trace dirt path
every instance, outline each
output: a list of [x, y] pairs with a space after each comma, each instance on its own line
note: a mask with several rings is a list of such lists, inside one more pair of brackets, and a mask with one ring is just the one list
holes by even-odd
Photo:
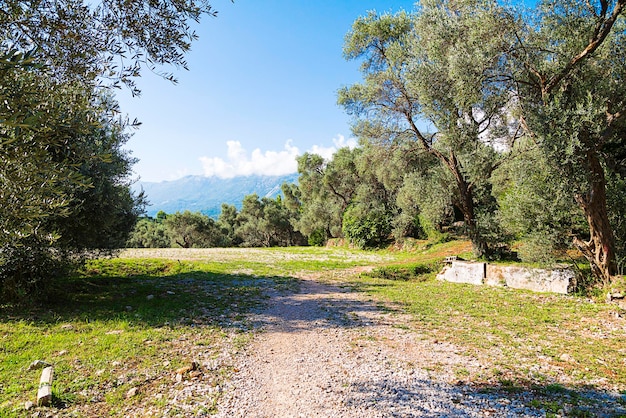
[[256, 317], [260, 330], [250, 347], [236, 361], [234, 378], [224, 387], [225, 392], [218, 407], [218, 417], [424, 417], [543, 416], [540, 411], [527, 408], [521, 402], [522, 394], [514, 400], [493, 391], [478, 393], [475, 388], [462, 384], [458, 379], [459, 370], [475, 372], [482, 367], [478, 362], [466, 356], [453, 346], [410, 331], [406, 325], [409, 318], [400, 314], [382, 310], [361, 294], [310, 279], [302, 280], [299, 292], [289, 294], [272, 294], [268, 308]]

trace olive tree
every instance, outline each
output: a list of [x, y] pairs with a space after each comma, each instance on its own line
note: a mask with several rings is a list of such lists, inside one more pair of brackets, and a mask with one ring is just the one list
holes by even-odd
[[341, 148], [330, 161], [326, 161], [320, 155], [307, 153], [298, 158], [298, 165], [299, 181], [297, 198], [301, 208], [301, 214], [296, 223], [296, 229], [306, 236], [313, 237], [316, 243], [324, 243], [327, 239], [342, 237], [342, 229], [343, 215], [355, 196], [359, 180], [355, 160], [355, 155], [361, 151], [357, 149]]
[[[3, 0], [0, 4], [0, 50], [24, 52], [36, 50], [40, 63], [45, 64], [52, 70], [55, 78], [62, 80], [82, 81], [91, 84], [106, 84], [107, 79], [114, 85], [125, 84], [138, 93], [134, 79], [140, 75], [142, 67], [158, 72], [163, 65], [171, 65], [186, 68], [185, 56], [197, 36], [192, 26], [204, 15], [215, 16], [216, 12], [206, 0], [99, 0], [95, 1], [79, 0]], [[173, 81], [172, 74], [162, 74]]]
[[0, 125], [0, 289], [5, 299], [17, 299], [36, 292], [62, 272], [62, 264], [95, 249], [109, 249], [123, 246], [142, 206], [143, 198], [131, 193], [127, 179], [134, 160], [121, 148], [128, 138], [128, 122], [118, 116], [115, 102], [111, 97], [79, 83], [59, 82], [27, 65], [0, 65], [0, 113], [6, 122]]
[[[47, 280], [60, 274], [59, 262], [94, 249], [121, 246], [142, 208], [142, 197], [131, 194], [129, 188], [130, 168], [135, 161], [120, 148], [128, 138], [128, 128], [136, 124], [122, 118], [111, 93], [114, 86], [126, 85], [136, 94], [140, 92], [134, 81], [143, 68], [157, 72], [164, 66], [186, 67], [185, 55], [196, 36], [191, 26], [204, 15], [214, 15], [214, 11], [205, 0], [5, 0], [0, 3], [0, 281], [2, 296], [16, 298], [34, 293]], [[162, 74], [173, 81], [172, 75]]]
[[510, 55], [517, 68], [516, 80], [526, 128], [569, 187], [572, 197], [584, 215], [588, 226], [587, 234], [577, 234], [572, 241], [588, 260], [595, 275], [604, 282], [610, 282], [617, 271], [615, 234], [607, 201], [607, 171], [617, 178], [610, 183], [618, 184], [625, 174], [618, 168], [623, 164], [626, 135], [626, 64], [624, 60], [626, 41], [625, 0], [603, 0], [582, 2], [570, 0], [558, 1], [549, 0], [541, 3], [534, 18], [518, 29], [518, 42]]
[[[494, 2], [484, 1], [454, 2], [426, 0], [420, 3], [415, 14], [379, 15], [372, 12], [356, 21], [346, 39], [344, 54], [349, 59], [362, 59], [363, 82], [339, 90], [339, 101], [356, 119], [354, 131], [361, 139], [383, 143], [412, 140], [419, 146], [420, 151], [433, 155], [450, 174], [455, 187], [454, 204], [462, 213], [477, 256], [489, 255], [488, 243], [481, 232], [477, 210], [493, 211], [494, 200], [490, 193], [489, 177], [498, 163], [496, 152], [490, 142], [503, 138], [509, 140], [517, 136], [508, 119], [513, 106], [507, 78], [500, 76], [508, 73], [505, 57], [513, 42], [509, 19]], [[423, 121], [431, 125], [425, 129]]]
[[170, 247], [179, 246], [183, 248], [200, 248], [223, 247], [227, 241], [226, 231], [213, 219], [199, 212], [188, 211], [178, 212], [167, 216], [163, 222], [166, 228], [166, 232], [170, 239]]

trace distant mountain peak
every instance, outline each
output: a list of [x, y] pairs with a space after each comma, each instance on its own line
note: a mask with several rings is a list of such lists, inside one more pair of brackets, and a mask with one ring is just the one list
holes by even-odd
[[132, 188], [137, 191], [143, 190], [149, 203], [146, 207], [147, 215], [154, 217], [156, 213], [162, 210], [167, 213], [189, 210], [194, 212], [198, 211], [215, 218], [220, 214], [222, 203], [234, 205], [239, 209], [245, 196], [255, 193], [261, 197], [274, 198], [281, 193], [281, 184], [286, 183], [298, 183], [298, 173], [280, 176], [262, 176], [258, 175], [242, 176], [226, 179], [196, 175], [189, 175], [177, 180], [157, 182], [137, 182]]

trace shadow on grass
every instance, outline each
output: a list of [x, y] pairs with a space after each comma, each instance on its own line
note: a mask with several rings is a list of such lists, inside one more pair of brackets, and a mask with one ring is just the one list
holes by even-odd
[[245, 314], [262, 307], [266, 290], [294, 285], [295, 279], [287, 277], [262, 277], [239, 274], [234, 275], [200, 271], [188, 271], [181, 273], [166, 275], [130, 275], [125, 277], [102, 275], [83, 276], [66, 279], [56, 284], [49, 294], [47, 302], [37, 307], [4, 308], [0, 321], [5, 322], [19, 320], [40, 324], [49, 324], [114, 320], [152, 327], [184, 325], [240, 327]]
[[338, 327], [343, 328], [354, 328], [367, 326], [369, 317], [376, 315], [378, 324], [385, 325], [385, 319], [380, 317], [382, 306], [374, 301], [366, 301], [356, 293], [349, 290], [345, 287], [336, 287], [305, 280], [301, 284], [298, 292], [274, 296], [272, 304], [259, 316], [261, 322], [271, 330], [287, 333], [305, 331], [313, 331], [320, 328]]

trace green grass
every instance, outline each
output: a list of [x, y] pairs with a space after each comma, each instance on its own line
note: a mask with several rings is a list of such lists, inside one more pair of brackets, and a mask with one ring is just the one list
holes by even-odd
[[[22, 416], [24, 402], [36, 400], [40, 370], [28, 370], [33, 360], [42, 360], [55, 365], [55, 376], [53, 386], [54, 406], [68, 414], [86, 404], [95, 411], [91, 416], [123, 415], [122, 411], [129, 405], [151, 402], [148, 396], [151, 387], [171, 381], [176, 369], [200, 357], [205, 360], [217, 357], [222, 349], [238, 350], [249, 339], [245, 314], [263, 302], [262, 288], [292, 286], [296, 282], [293, 278], [228, 273], [226, 268], [199, 262], [147, 259], [115, 259], [91, 261], [79, 276], [58, 283], [45, 306], [26, 309], [4, 306], [0, 321], [0, 417]], [[204, 378], [214, 380], [216, 385], [227, 375], [229, 364], [221, 364], [214, 370], [206, 370]], [[136, 386], [142, 388], [136, 397], [126, 399], [127, 390]], [[166, 399], [156, 403], [168, 404]]]
[[[538, 293], [500, 288], [449, 283], [433, 280], [433, 273], [427, 273], [418, 280], [403, 281], [381, 279], [363, 275], [351, 284], [358, 289], [388, 301], [412, 314], [414, 318], [413, 329], [430, 335], [434, 338], [447, 341], [465, 347], [469, 354], [486, 356], [497, 355], [500, 368], [506, 370], [506, 375], [520, 381], [531, 381], [554, 378], [565, 372], [572, 380], [582, 382], [603, 379], [626, 388], [626, 364], [623, 360], [626, 344], [623, 319], [617, 320], [612, 315], [613, 307], [599, 303], [592, 303], [580, 297]], [[540, 360], [560, 368], [538, 373], [528, 368]]]
[[[626, 320], [614, 316], [615, 307], [580, 297], [439, 282], [434, 279], [444, 257], [456, 254], [468, 258], [469, 244], [455, 241], [434, 245], [418, 242], [408, 250], [362, 251], [345, 248], [236, 249], [201, 251], [174, 251], [164, 258], [157, 253], [139, 251], [124, 258], [89, 262], [81, 274], [56, 284], [46, 304], [31, 308], [4, 306], [0, 312], [0, 417], [32, 416], [23, 409], [25, 401], [35, 401], [40, 371], [27, 369], [34, 360], [44, 360], [55, 365], [54, 409], [61, 416], [124, 416], [131, 407], [152, 408], [156, 415], [190, 415], [202, 410], [213, 412], [220, 392], [187, 401], [190, 411], [182, 404], [172, 405], [176, 369], [197, 360], [201, 365], [203, 383], [220, 386], [232, 371], [232, 365], [222, 355], [242, 350], [253, 336], [246, 315], [264, 303], [264, 290], [271, 288], [289, 292], [298, 289], [297, 275], [310, 275], [367, 293], [376, 304], [387, 310], [409, 313], [413, 320], [397, 326], [434, 340], [456, 344], [463, 354], [488, 366], [478, 371], [460, 364], [455, 370], [456, 378], [489, 390], [499, 389], [512, 394], [530, 390], [537, 395], [533, 402], [553, 416], [566, 403], [573, 416], [587, 416], [584, 390], [626, 389]], [[135, 386], [140, 392], [128, 400], [126, 395]], [[371, 266], [370, 273], [358, 274], [361, 266]]]

